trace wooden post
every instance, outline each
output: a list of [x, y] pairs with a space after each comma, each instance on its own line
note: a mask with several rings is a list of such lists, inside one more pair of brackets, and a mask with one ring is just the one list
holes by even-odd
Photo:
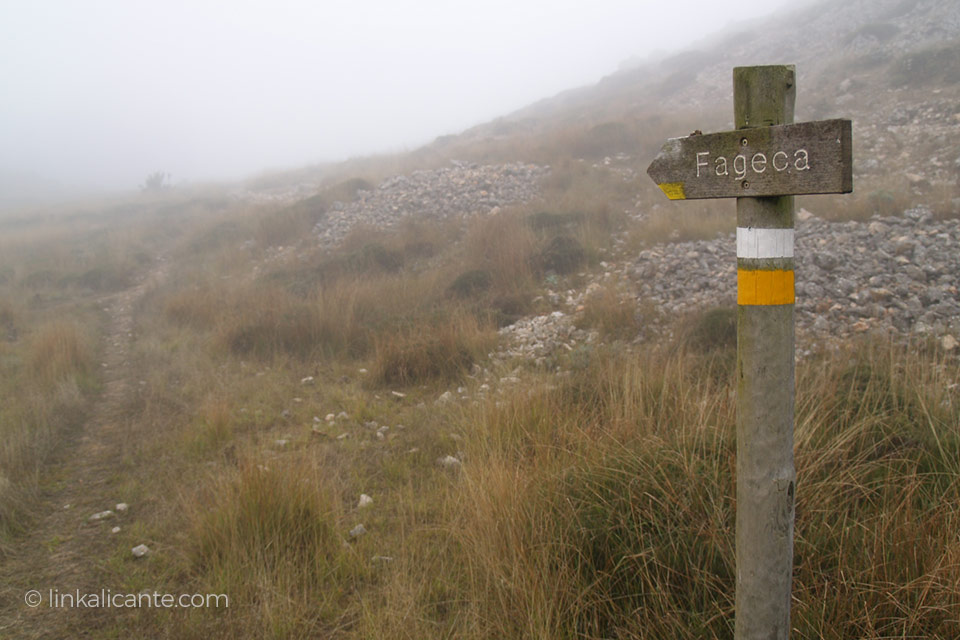
[[735, 130], [704, 135], [700, 132], [668, 140], [646, 171], [671, 200], [737, 197], [737, 245], [738, 277], [736, 593], [735, 640], [785, 640], [789, 635], [793, 546], [795, 475], [793, 457], [794, 399], [794, 195], [852, 192], [852, 122], [844, 119], [794, 124], [795, 68], [791, 65], [734, 68]]
[[[795, 476], [793, 456], [794, 403], [794, 196], [776, 197], [742, 197], [737, 199], [738, 309], [737, 388], [737, 426], [736, 599], [735, 640], [781, 640], [789, 637], [793, 547]], [[744, 129], [793, 123], [795, 94], [795, 68], [790, 66], [735, 67], [733, 74], [736, 129]], [[750, 147], [752, 142], [744, 137], [740, 145]]]

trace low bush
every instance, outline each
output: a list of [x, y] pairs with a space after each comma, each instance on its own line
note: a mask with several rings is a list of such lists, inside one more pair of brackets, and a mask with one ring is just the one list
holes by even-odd
[[491, 275], [487, 270], [475, 269], [461, 273], [448, 288], [448, 293], [453, 296], [459, 298], [468, 298], [489, 289], [491, 285], [492, 281]]
[[481, 324], [473, 315], [462, 312], [456, 312], [447, 317], [442, 317], [428, 323], [421, 323], [393, 333], [383, 333], [377, 336], [375, 344], [375, 378], [382, 384], [389, 385], [393, 384], [406, 385], [436, 380], [456, 380], [469, 371], [473, 364], [485, 356], [496, 340], [496, 334], [489, 328]]
[[586, 253], [583, 246], [576, 238], [566, 235], [557, 235], [540, 252], [538, 258], [538, 264], [544, 271], [552, 271], [558, 274], [568, 274], [580, 268], [586, 262]]

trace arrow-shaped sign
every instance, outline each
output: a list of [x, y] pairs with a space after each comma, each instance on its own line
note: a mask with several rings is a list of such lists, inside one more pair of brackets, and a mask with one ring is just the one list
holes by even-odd
[[763, 127], [669, 139], [646, 171], [670, 199], [690, 199], [775, 196], [809, 194], [848, 193], [852, 191], [852, 137], [850, 120], [837, 119], [786, 125]]

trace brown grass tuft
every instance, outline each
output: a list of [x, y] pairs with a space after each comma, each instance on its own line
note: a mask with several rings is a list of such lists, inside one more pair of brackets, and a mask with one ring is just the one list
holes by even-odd
[[452, 316], [437, 320], [430, 324], [408, 327], [397, 332], [378, 336], [375, 345], [375, 362], [374, 367], [376, 378], [380, 383], [405, 385], [434, 380], [455, 380], [469, 371], [473, 364], [483, 358], [496, 342], [496, 334], [488, 327], [482, 324], [472, 315], [456, 311]]
[[584, 312], [577, 319], [578, 328], [596, 329], [604, 339], [630, 340], [635, 339], [642, 328], [640, 310], [634, 297], [630, 295], [624, 295], [614, 284], [607, 284], [591, 294], [585, 302]]
[[70, 321], [53, 321], [40, 327], [32, 337], [27, 358], [30, 372], [38, 379], [48, 384], [73, 376], [89, 372], [92, 366], [93, 356], [89, 343], [76, 324]]
[[195, 500], [189, 502], [189, 552], [193, 569], [210, 591], [229, 594], [232, 628], [259, 628], [257, 635], [306, 637], [318, 633], [338, 602], [349, 589], [351, 553], [343, 549], [338, 524], [339, 507], [323, 473], [305, 458], [285, 459], [262, 463], [244, 459], [235, 471], [226, 471], [207, 482]]

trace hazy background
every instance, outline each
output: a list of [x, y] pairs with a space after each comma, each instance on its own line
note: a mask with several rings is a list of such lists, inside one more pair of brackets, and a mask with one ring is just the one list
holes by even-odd
[[264, 170], [415, 147], [437, 136], [458, 131], [569, 88], [596, 82], [627, 58], [674, 50], [738, 21], [759, 17], [798, 3], [787, 0], [741, 0], [737, 2], [605, 0], [579, 1], [457, 0], [316, 2], [288, 0], [96, 1], [0, 0], [0, 190], [57, 184], [88, 189], [135, 189], [150, 171], [170, 171], [174, 183], [241, 177]]

